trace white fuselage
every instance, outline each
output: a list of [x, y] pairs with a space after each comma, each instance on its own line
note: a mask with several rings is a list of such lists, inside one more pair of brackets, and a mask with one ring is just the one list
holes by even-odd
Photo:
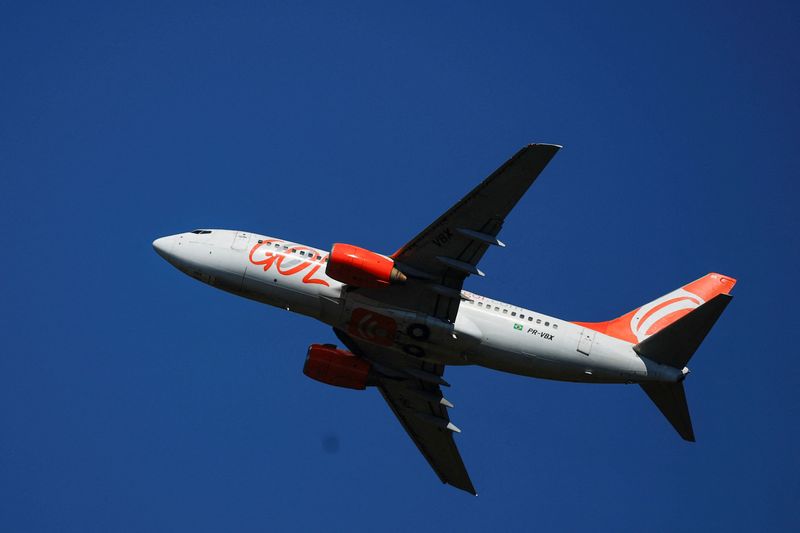
[[[576, 324], [464, 291], [455, 323], [451, 324], [413, 311], [389, 307], [385, 303], [368, 299], [360, 293], [327, 276], [325, 270], [328, 253], [319, 249], [263, 235], [227, 230], [202, 230], [207, 233], [183, 233], [159, 239], [153, 243], [159, 254], [181, 271], [206, 283], [231, 293], [318, 319], [349, 334], [403, 353], [443, 364], [478, 365], [511, 373], [554, 380], [609, 383], [656, 381], [676, 382], [683, 378], [681, 371], [640, 357], [629, 343]], [[376, 329], [394, 328], [398, 333], [389, 344], [386, 336], [376, 335]], [[404, 333], [421, 325], [425, 334], [412, 338]]]

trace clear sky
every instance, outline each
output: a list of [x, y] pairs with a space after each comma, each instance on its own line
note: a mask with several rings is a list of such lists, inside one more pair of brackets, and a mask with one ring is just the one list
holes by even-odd
[[[0, 306], [0, 530], [9, 532], [534, 530], [541, 531], [723, 531], [797, 530], [800, 498], [800, 364], [798, 360], [798, 123], [800, 119], [800, 9], [796, 2], [622, 2], [420, 3], [207, 2], [14, 2], [0, 6], [0, 211], [3, 262]], [[487, 278], [468, 280], [466, 289], [570, 320], [608, 320], [713, 270], [738, 278], [734, 301], [692, 361], [687, 387], [698, 443], [684, 443], [636, 386], [577, 385], [522, 378], [473, 367], [448, 369], [453, 421], [464, 431], [456, 439], [479, 494], [477, 498], [440, 484], [376, 391], [358, 392], [327, 387], [301, 374], [306, 348], [312, 342], [336, 342], [328, 326], [205, 287], [169, 266], [150, 248], [153, 238], [205, 226], [249, 230], [324, 248], [340, 240], [390, 254], [525, 144], [538, 141], [565, 145], [509, 218], [501, 236], [509, 247], [489, 252], [480, 266]]]

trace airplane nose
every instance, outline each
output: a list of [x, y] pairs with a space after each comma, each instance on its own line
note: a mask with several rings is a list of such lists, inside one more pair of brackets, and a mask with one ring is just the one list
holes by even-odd
[[155, 251], [162, 257], [166, 259], [168, 258], [167, 256], [173, 240], [169, 237], [162, 237], [154, 240], [152, 244]]
[[159, 255], [171, 263], [175, 253], [172, 249], [175, 245], [175, 235], [170, 235], [166, 237], [160, 237], [153, 241], [153, 248], [156, 252]]

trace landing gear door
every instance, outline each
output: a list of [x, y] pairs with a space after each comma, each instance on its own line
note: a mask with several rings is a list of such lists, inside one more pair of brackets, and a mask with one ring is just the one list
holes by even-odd
[[577, 349], [577, 351], [583, 354], [589, 356], [591, 349], [595, 336], [596, 332], [585, 327], [581, 332], [581, 333]]
[[230, 247], [235, 250], [246, 250], [248, 246], [250, 238], [250, 234], [245, 232], [236, 232], [234, 235], [233, 241]]

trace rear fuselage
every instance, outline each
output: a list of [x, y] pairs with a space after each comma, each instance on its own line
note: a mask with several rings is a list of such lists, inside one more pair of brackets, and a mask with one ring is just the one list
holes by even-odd
[[396, 350], [398, 357], [410, 356], [450, 365], [478, 365], [510, 373], [555, 380], [606, 383], [657, 381], [676, 382], [684, 377], [680, 370], [655, 363], [636, 354], [632, 344], [570, 322], [464, 291], [456, 320], [452, 324], [420, 313], [388, 306], [382, 302], [366, 298], [362, 293], [327, 276], [325, 272], [328, 252], [281, 239], [245, 232], [226, 230], [200, 230], [157, 239], [153, 244], [159, 254], [181, 271], [203, 282], [230, 293], [312, 317], [363, 340]]

